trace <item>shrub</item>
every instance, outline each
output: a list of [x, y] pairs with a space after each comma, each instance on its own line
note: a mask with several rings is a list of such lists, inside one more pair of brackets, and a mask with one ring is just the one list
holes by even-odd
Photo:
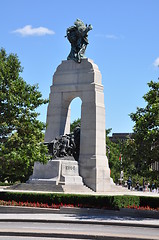
[[54, 204], [58, 206], [69, 206], [91, 208], [112, 209], [118, 209], [127, 207], [134, 208], [141, 207], [145, 207], [149, 206], [151, 208], [155, 208], [155, 209], [159, 208], [159, 198], [157, 197], [151, 197], [135, 196], [125, 195], [121, 196], [91, 195], [82, 195], [58, 193], [36, 193], [32, 192], [28, 193], [24, 192], [0, 192], [0, 200], [7, 201], [14, 201], [18, 203], [21, 202], [25, 202], [42, 204], [42, 205], [45, 204], [49, 206], [54, 205]]
[[159, 208], [159, 197], [146, 197], [148, 196], [144, 197], [146, 196], [141, 196], [140, 199], [140, 205], [141, 207], [145, 207], [149, 206], [150, 208], [154, 208], [155, 209]]

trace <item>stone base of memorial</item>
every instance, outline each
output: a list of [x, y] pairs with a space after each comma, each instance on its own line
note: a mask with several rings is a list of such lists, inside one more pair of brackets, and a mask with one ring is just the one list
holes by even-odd
[[35, 161], [33, 175], [29, 178], [28, 183], [38, 183], [56, 185], [83, 185], [83, 183], [82, 179], [79, 175], [78, 164], [78, 162], [73, 159], [74, 158], [70, 159], [65, 158], [61, 158], [48, 161], [48, 163], [47, 164], [43, 164]]
[[30, 176], [29, 180], [25, 183], [17, 184], [12, 186], [7, 189], [11, 190], [15, 190], [32, 191], [53, 192], [55, 192], [60, 193], [58, 192], [72, 193], [76, 192], [81, 193], [87, 193], [92, 192], [92, 190], [83, 184], [83, 181], [81, 176], [79, 176], [79, 171], [78, 162], [74, 160], [74, 158], [69, 156], [67, 157], [61, 158], [53, 160], [48, 161], [48, 163], [44, 164], [37, 162], [34, 163], [34, 168], [32, 176]]

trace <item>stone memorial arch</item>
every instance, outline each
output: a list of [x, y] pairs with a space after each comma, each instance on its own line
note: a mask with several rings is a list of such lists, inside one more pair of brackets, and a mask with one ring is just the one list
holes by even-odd
[[79, 168], [79, 173], [82, 178], [85, 185], [97, 192], [104, 192], [110, 189], [111, 184], [110, 171], [106, 154], [105, 127], [105, 114], [104, 97], [103, 86], [101, 81], [102, 77], [97, 65], [90, 59], [82, 59], [80, 64], [72, 60], [65, 60], [58, 66], [53, 78], [53, 82], [50, 88], [50, 100], [47, 112], [47, 126], [45, 134], [45, 142], [50, 142], [58, 136], [66, 134], [70, 132], [70, 103], [74, 98], [78, 97], [82, 100], [81, 113], [81, 122], [80, 145]]
[[[104, 192], [112, 190], [114, 185], [112, 180], [110, 177], [110, 170], [108, 164], [108, 160], [106, 156], [105, 121], [105, 116], [104, 95], [101, 74], [97, 66], [92, 60], [85, 57], [85, 51], [88, 44], [88, 32], [92, 29], [92, 25], [86, 25], [79, 19], [77, 19], [72, 26], [66, 30], [66, 36], [71, 44], [71, 49], [67, 59], [58, 66], [53, 76], [53, 82], [50, 88], [50, 99], [47, 111], [47, 126], [45, 134], [45, 142], [48, 146], [49, 154], [50, 152], [49, 146], [52, 146], [52, 158], [46, 165], [35, 161], [33, 173], [27, 182], [14, 187], [14, 189], [33, 190], [60, 192], [91, 192], [91, 189], [96, 192]], [[80, 154], [78, 144], [75, 145], [75, 132], [74, 135], [73, 145], [74, 151], [70, 155], [65, 152], [62, 154], [56, 155], [56, 154], [63, 145], [67, 146], [67, 137], [72, 135], [65, 136], [70, 133], [70, 103], [76, 96], [80, 98], [82, 102], [81, 109], [80, 149]], [[66, 141], [56, 147], [55, 143], [58, 143], [59, 139], [65, 139]], [[59, 137], [61, 135], [64, 137]]]

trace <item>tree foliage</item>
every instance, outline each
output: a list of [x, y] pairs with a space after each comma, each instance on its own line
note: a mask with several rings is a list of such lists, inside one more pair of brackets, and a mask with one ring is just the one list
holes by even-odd
[[159, 155], [159, 82], [155, 82], [151, 81], [148, 85], [150, 89], [143, 97], [146, 102], [146, 106], [143, 108], [138, 107], [136, 113], [131, 113], [130, 116], [135, 123], [134, 128], [134, 133], [133, 138], [126, 142], [126, 144], [123, 148], [123, 153], [126, 160], [130, 165], [130, 174], [135, 174], [141, 177], [141, 176], [152, 181], [158, 178], [158, 172], [151, 169], [151, 164], [159, 161], [158, 157]]
[[36, 108], [42, 105], [47, 103], [48, 100], [42, 99], [42, 95], [38, 89], [37, 85], [32, 86], [26, 83], [20, 75], [23, 69], [22, 70], [21, 64], [16, 54], [11, 54], [7, 55], [6, 51], [2, 48], [0, 51], [0, 97], [1, 101], [0, 108], [1, 115], [0, 116], [0, 181], [8, 180], [10, 182], [21, 181], [25, 181], [31, 174], [34, 161], [46, 162], [46, 147], [41, 143], [43, 140], [43, 132], [45, 125], [37, 119], [38, 113], [36, 112]]
[[79, 117], [78, 119], [73, 121], [70, 125], [70, 132], [73, 132], [74, 130], [77, 126], [81, 126], [81, 120]]
[[121, 167], [121, 161], [119, 159], [121, 151], [121, 148], [119, 143], [115, 143], [111, 141], [110, 140], [108, 136], [111, 131], [111, 129], [107, 129], [106, 132], [106, 141], [107, 155], [109, 163], [109, 167], [111, 172], [111, 176], [116, 184], [117, 183], [118, 183], [119, 178], [120, 180], [120, 175], [122, 168], [121, 170], [122, 165]]

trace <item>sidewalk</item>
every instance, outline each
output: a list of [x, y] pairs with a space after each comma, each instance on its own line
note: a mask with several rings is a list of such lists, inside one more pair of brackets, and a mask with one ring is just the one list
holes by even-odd
[[[92, 192], [94, 191], [87, 193], [90, 195], [122, 195], [127, 195], [144, 196], [155, 197], [159, 197], [159, 192], [140, 191], [132, 191], [127, 189], [127, 188], [121, 186], [117, 186], [116, 184], [116, 188], [111, 190], [112, 191], [108, 190], [109, 191], [102, 193], [104, 192]], [[54, 193], [51, 191], [45, 191], [27, 190], [17, 190], [9, 189], [8, 186], [0, 186], [0, 192], [27, 192], [44, 193]], [[72, 194], [88, 194], [85, 192], [81, 192], [77, 190], [76, 192], [66, 192], [62, 194]], [[62, 193], [60, 192], [53, 192], [56, 193]]]
[[[40, 209], [20, 207], [0, 206], [0, 222], [4, 221], [13, 222], [38, 222], [73, 223], [79, 224], [83, 223], [88, 224], [114, 225], [131, 226], [142, 226], [146, 227], [159, 228], [159, 212], [147, 211], [138, 210], [130, 209], [122, 209], [119, 211], [108, 210], [94, 209], [87, 209], [73, 208], [63, 207], [59, 210], [53, 209]], [[23, 213], [21, 212], [23, 209]]]
[[126, 226], [133, 226], [144, 227], [159, 228], [159, 220], [153, 219], [143, 219], [125, 218], [109, 216], [110, 217], [97, 216], [93, 216], [70, 214], [4, 214], [0, 214], [0, 222], [6, 222], [4, 221], [13, 222], [36, 222], [59, 223], [73, 223], [80, 224], [84, 223], [85, 224], [107, 225]]

